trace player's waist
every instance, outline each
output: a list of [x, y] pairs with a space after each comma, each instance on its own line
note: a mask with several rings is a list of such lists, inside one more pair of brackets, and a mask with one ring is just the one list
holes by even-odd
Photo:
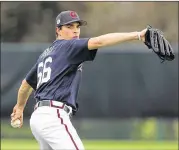
[[62, 102], [53, 100], [40, 100], [42, 101], [38, 101], [35, 106], [34, 109], [35, 111], [38, 107], [47, 106], [52, 107], [60, 109], [62, 109], [68, 114], [71, 116], [73, 115], [73, 112], [72, 107], [69, 106]]

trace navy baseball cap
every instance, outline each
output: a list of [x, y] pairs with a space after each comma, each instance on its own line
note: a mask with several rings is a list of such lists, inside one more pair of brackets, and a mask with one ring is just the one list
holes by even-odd
[[83, 20], [81, 20], [77, 13], [74, 11], [64, 11], [60, 13], [56, 18], [56, 26], [59, 27], [60, 26], [69, 24], [75, 22], [80, 22], [78, 23], [82, 26], [87, 25], [87, 22]]

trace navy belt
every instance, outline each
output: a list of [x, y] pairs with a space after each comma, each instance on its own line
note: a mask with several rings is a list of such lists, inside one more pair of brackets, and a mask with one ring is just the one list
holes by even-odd
[[64, 103], [58, 101], [50, 100], [44, 100], [37, 102], [34, 108], [35, 111], [38, 107], [47, 106], [52, 107], [60, 109], [62, 109], [68, 114], [70, 115], [68, 116], [72, 116], [73, 114], [72, 107], [68, 106]]

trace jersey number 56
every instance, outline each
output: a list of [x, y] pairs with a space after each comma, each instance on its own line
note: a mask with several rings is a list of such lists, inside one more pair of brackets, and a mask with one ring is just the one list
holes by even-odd
[[37, 74], [38, 78], [37, 88], [43, 83], [47, 82], [50, 78], [51, 76], [51, 69], [52, 68], [48, 67], [47, 66], [48, 63], [52, 63], [52, 57], [47, 57], [49, 58], [46, 58], [44, 63], [42, 62], [39, 63], [38, 66]]

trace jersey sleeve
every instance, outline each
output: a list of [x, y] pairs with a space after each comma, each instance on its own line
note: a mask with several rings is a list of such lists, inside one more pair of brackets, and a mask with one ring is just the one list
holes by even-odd
[[74, 63], [78, 63], [86, 61], [90, 61], [94, 60], [95, 57], [97, 52], [97, 49], [91, 50], [88, 49], [88, 42], [89, 38], [85, 38], [81, 39], [75, 39], [69, 40], [69, 45], [67, 51], [68, 55], [67, 53], [69, 59]]
[[31, 69], [26, 76], [25, 79], [30, 86], [35, 90], [36, 90], [37, 82], [37, 62]]

